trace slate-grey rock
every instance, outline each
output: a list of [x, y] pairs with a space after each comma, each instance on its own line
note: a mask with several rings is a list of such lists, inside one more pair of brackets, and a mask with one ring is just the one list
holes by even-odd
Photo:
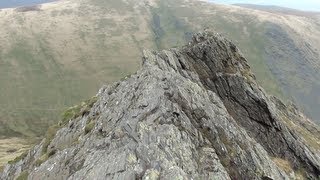
[[[98, 101], [79, 116], [71, 118], [67, 125], [61, 127], [46, 147], [45, 140], [30, 150], [27, 156], [15, 164], [7, 165], [0, 175], [1, 179], [15, 179], [23, 173], [28, 175], [28, 179], [50, 179], [54, 180], [65, 179], [98, 179], [219, 179], [223, 180], [228, 179], [318, 179], [320, 172], [320, 129], [298, 111], [294, 105], [286, 105], [276, 98], [268, 95], [264, 91], [256, 82], [245, 59], [234, 44], [217, 34], [206, 31], [194, 35], [192, 42], [179, 49], [164, 50], [160, 52], [144, 51], [143, 66], [137, 73], [121, 81], [100, 89], [97, 95]], [[45, 155], [43, 148], [49, 148]], [[93, 123], [92, 129], [87, 128]]]

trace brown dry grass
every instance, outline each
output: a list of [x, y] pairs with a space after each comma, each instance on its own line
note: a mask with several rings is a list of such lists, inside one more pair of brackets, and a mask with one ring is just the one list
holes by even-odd
[[17, 138], [10, 138], [8, 139], [0, 139], [0, 167], [4, 165], [9, 161], [11, 161], [22, 154], [30, 148], [30, 141], [25, 139]]
[[288, 174], [292, 173], [293, 171], [292, 167], [289, 161], [285, 160], [286, 159], [276, 158], [272, 158], [273, 162], [281, 169]]

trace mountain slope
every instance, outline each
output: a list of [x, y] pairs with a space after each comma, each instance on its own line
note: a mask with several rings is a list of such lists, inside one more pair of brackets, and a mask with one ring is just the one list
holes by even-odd
[[[1, 75], [0, 99], [1, 105], [1, 135], [20, 134], [31, 136], [36, 135], [44, 135], [47, 125], [56, 122], [62, 111], [80, 100], [86, 99], [98, 89], [101, 85], [121, 78], [137, 70], [139, 66], [138, 59], [140, 52], [138, 44], [141, 40], [150, 42], [143, 43], [143, 47], [150, 47], [151, 38], [143, 33], [148, 27], [147, 22], [138, 24], [132, 20], [133, 15], [137, 21], [144, 18], [143, 14], [138, 15], [132, 10], [121, 4], [109, 3], [104, 4], [98, 1], [81, 2], [75, 1], [60, 1], [56, 3], [43, 5], [40, 9], [23, 12], [15, 10], [1, 10], [1, 29], [0, 33], [1, 45], [0, 57], [1, 61], [0, 71]], [[119, 12], [109, 12], [110, 8], [117, 10], [123, 10], [128, 13]], [[98, 3], [101, 7], [94, 4]]]
[[249, 63], [252, 67], [259, 83], [270, 93], [276, 95], [282, 99], [294, 101], [308, 116], [317, 121], [320, 116], [318, 109], [320, 102], [318, 94], [320, 87], [319, 63], [320, 28], [319, 21], [310, 17], [301, 17], [289, 15], [281, 15], [232, 6], [216, 5], [194, 0], [151, 0], [147, 1], [127, 0], [65, 0], [36, 7], [0, 10], [0, 41], [0, 76], [0, 100], [1, 104], [0, 119], [0, 135], [9, 136], [25, 135], [30, 136], [41, 136], [48, 125], [55, 123], [63, 110], [81, 100], [85, 100], [103, 84], [112, 82], [136, 71], [139, 67], [139, 57], [143, 48], [154, 49], [162, 49], [181, 45], [190, 39], [190, 34], [206, 27], [211, 28], [233, 40], [245, 53]]
[[101, 88], [96, 99], [83, 108], [78, 116], [71, 118], [49, 140], [49, 136], [14, 164], [7, 165], [0, 177], [5, 180], [20, 177], [32, 179], [188, 179], [289, 179], [301, 178], [317, 179], [320, 172], [319, 135], [320, 129], [293, 107], [285, 106], [280, 100], [268, 95], [256, 83], [246, 60], [235, 45], [221, 36], [208, 32], [195, 34], [192, 42], [182, 48], [157, 52], [145, 51], [141, 70], [124, 80]]
[[234, 5], [246, 8], [248, 8], [265, 11], [273, 13], [285, 14], [292, 15], [308, 17], [318, 18], [316, 17], [320, 16], [320, 12], [312, 12], [299, 10], [283, 7], [271, 5], [265, 5], [247, 4], [234, 4]]

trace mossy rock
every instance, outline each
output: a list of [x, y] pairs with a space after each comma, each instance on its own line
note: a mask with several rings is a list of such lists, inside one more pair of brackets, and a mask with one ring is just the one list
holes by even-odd
[[29, 175], [30, 174], [26, 171], [21, 172], [20, 175], [15, 179], [18, 180], [27, 180]]
[[43, 155], [35, 161], [34, 165], [37, 166], [39, 166], [43, 163], [48, 160], [49, 157], [48, 154], [45, 154]]
[[64, 126], [71, 120], [89, 113], [92, 107], [97, 100], [98, 98], [95, 96], [83, 102], [79, 105], [74, 106], [69, 108], [64, 112], [62, 116], [62, 120], [59, 123], [60, 126]]
[[81, 104], [70, 108], [65, 111], [62, 116], [62, 120], [60, 121], [58, 125], [54, 125], [48, 128], [48, 129], [45, 140], [42, 150], [42, 154], [46, 154], [48, 150], [48, 147], [55, 136], [57, 132], [60, 128], [65, 126], [69, 121], [76, 118], [80, 116], [82, 116], [90, 112], [90, 110], [94, 104], [99, 99], [95, 96], [91, 98], [81, 103]]
[[54, 126], [49, 127], [46, 135], [44, 145], [43, 143], [42, 154], [43, 154], [47, 153], [48, 147], [55, 136], [59, 128], [59, 126], [58, 125], [54, 125]]
[[91, 121], [86, 125], [85, 130], [85, 134], [88, 134], [90, 131], [91, 133], [91, 131], [94, 127], [95, 126], [95, 122], [93, 121]]
[[25, 158], [28, 154], [28, 151], [25, 152], [21, 154], [21, 155], [17, 157], [13, 160], [8, 162], [10, 164], [14, 164]]

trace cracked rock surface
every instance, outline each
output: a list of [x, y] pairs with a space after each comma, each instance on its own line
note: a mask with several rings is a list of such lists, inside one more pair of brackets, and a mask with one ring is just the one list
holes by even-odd
[[298, 111], [294, 105], [286, 105], [276, 98], [268, 95], [264, 91], [256, 82], [245, 59], [234, 44], [222, 37], [209, 31], [194, 34], [192, 42], [179, 49], [164, 50], [160, 52], [144, 51], [143, 66], [137, 73], [120, 82], [101, 88], [97, 96], [97, 100], [89, 110], [77, 117], [71, 118], [67, 124], [59, 129], [47, 147], [51, 153], [43, 154], [45, 140], [29, 151], [27, 155], [15, 164], [7, 165], [0, 175], [0, 179], [15, 179], [23, 174], [30, 179], [50, 179], [54, 180], [65, 179], [96, 179], [222, 179], [318, 179], [320, 172], [320, 129]]

